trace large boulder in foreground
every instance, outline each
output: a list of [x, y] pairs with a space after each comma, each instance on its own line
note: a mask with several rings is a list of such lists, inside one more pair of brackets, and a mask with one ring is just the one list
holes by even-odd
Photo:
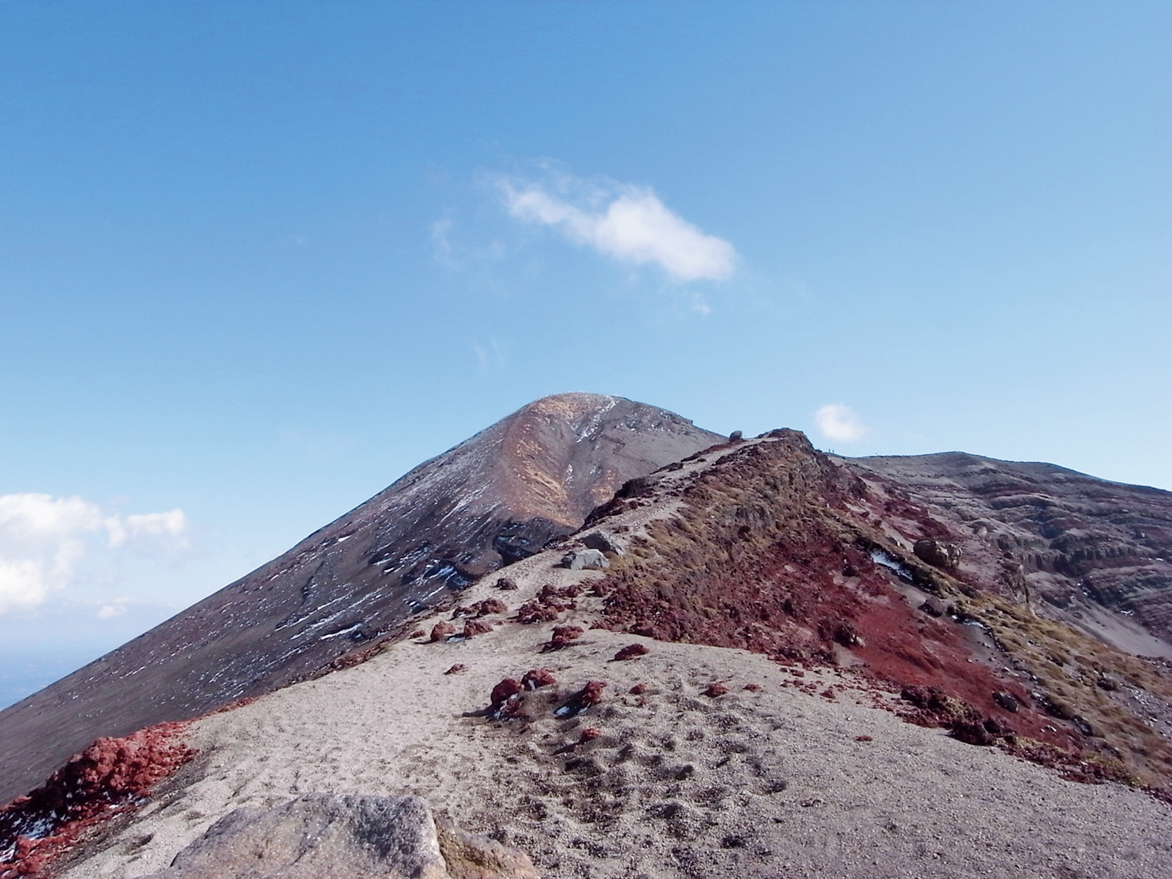
[[205, 834], [178, 854], [169, 868], [150, 875], [147, 879], [295, 879], [367, 879], [378, 876], [387, 879], [541, 879], [525, 854], [445, 825], [437, 832], [436, 822], [424, 801], [414, 796], [392, 797], [357, 795], [308, 794], [271, 809], [239, 808], [213, 824]]

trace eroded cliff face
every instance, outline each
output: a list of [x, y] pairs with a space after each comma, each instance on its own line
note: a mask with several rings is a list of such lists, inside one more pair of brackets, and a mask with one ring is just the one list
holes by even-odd
[[551, 537], [572, 532], [595, 505], [610, 497], [619, 484], [722, 440], [677, 415], [623, 398], [588, 394], [565, 394], [538, 400], [407, 474], [377, 496], [313, 534], [285, 554], [103, 658], [0, 713], [0, 803], [27, 791], [96, 737], [124, 735], [147, 725], [188, 718], [321, 672], [335, 660], [391, 633], [413, 612], [467, 586], [479, 576], [539, 550]]
[[1131, 653], [1172, 658], [1172, 493], [1157, 489], [1109, 482], [1049, 464], [1005, 462], [959, 452], [924, 456], [853, 459], [844, 462], [886, 500], [889, 526], [898, 527], [901, 509], [912, 510], [915, 517], [934, 519], [961, 548], [960, 570], [1009, 596], [1027, 594], [1038, 611], [1068, 622]]

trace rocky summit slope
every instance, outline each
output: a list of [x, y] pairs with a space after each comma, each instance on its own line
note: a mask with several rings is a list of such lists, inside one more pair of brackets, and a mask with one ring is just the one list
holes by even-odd
[[[156, 790], [150, 803], [99, 828], [57, 863], [63, 879], [182, 875], [194, 857], [225, 865], [286, 853], [285, 843], [234, 852], [224, 828], [266, 814], [265, 833], [284, 841], [304, 825], [337, 826], [328, 815], [304, 814], [308, 794], [336, 805], [340, 797], [420, 797], [442, 821], [526, 853], [546, 878], [825, 876], [1165, 877], [1172, 874], [1171, 809], [1162, 795], [1171, 770], [1167, 719], [1172, 691], [1165, 665], [1124, 653], [1044, 613], [1048, 608], [958, 560], [949, 527], [926, 507], [814, 450], [801, 434], [782, 430], [749, 441], [720, 443], [627, 484], [577, 532], [413, 616], [411, 632], [383, 641], [359, 664], [191, 723], [181, 738], [196, 756]], [[332, 831], [301, 844], [314, 863], [335, 863], [344, 853]], [[304, 817], [290, 825], [277, 819], [291, 810]]]
[[575, 531], [592, 508], [610, 498], [620, 485], [721, 439], [666, 411], [618, 397], [567, 393], [534, 402], [449, 451], [417, 467], [375, 497], [310, 536], [283, 555], [124, 646], [0, 713], [0, 803], [25, 792], [98, 736], [122, 736], [148, 724], [186, 719], [321, 672], [334, 660], [393, 631], [410, 613], [462, 588], [484, 574], [539, 550], [549, 538]]
[[[276, 651], [301, 642], [279, 634], [289, 628], [342, 648], [320, 656], [341, 670], [145, 738], [181, 768], [154, 793], [122, 777], [160, 778], [136, 739], [104, 740], [58, 773], [47, 787], [0, 814], [0, 830], [49, 835], [66, 812], [78, 812], [86, 838], [59, 865], [69, 879], [161, 873], [181, 851], [208, 853], [234, 810], [278, 810], [310, 793], [422, 798], [439, 818], [526, 852], [545, 877], [920, 876], [1158, 877], [1172, 875], [1172, 685], [1164, 624], [1171, 493], [1108, 483], [1045, 465], [1012, 464], [964, 455], [850, 460], [825, 456], [794, 430], [724, 441], [656, 409], [575, 394], [541, 401], [397, 482], [369, 525], [347, 516], [259, 572], [248, 590], [228, 587], [224, 614], [269, 621], [259, 628]], [[396, 571], [398, 587], [367, 603], [338, 576], [351, 544], [368, 547], [347, 571]], [[264, 577], [288, 576], [311, 611], [302, 619], [271, 611]], [[365, 622], [385, 602], [404, 625], [345, 642], [352, 606]], [[463, 553], [417, 552], [401, 535], [451, 548], [448, 523], [463, 515]], [[609, 463], [614, 435], [643, 471], [625, 479]], [[11, 839], [0, 848], [32, 863], [52, 847]], [[101, 807], [128, 809], [152, 795], [151, 803], [94, 829]], [[651, 458], [674, 444], [676, 455], [653, 471]], [[404, 555], [379, 553], [391, 534]]]

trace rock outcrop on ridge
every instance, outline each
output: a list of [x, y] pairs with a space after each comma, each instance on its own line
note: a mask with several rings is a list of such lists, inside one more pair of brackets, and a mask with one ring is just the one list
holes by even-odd
[[375, 497], [305, 539], [288, 552], [134, 640], [0, 714], [0, 803], [27, 792], [98, 736], [121, 736], [148, 725], [190, 718], [238, 700], [250, 698], [319, 672], [336, 659], [391, 632], [411, 613], [465, 587], [481, 575], [539, 550], [550, 538], [575, 531], [592, 508], [609, 499], [621, 484], [723, 439], [667, 411], [618, 397], [571, 393], [539, 399], [445, 453], [418, 466]]
[[427, 805], [417, 797], [383, 797], [355, 795], [307, 794], [266, 810], [239, 808], [219, 820], [205, 834], [178, 854], [169, 868], [149, 875], [146, 879], [279, 879], [368, 879], [376, 876], [385, 879], [540, 879], [528, 858], [522, 853], [447, 826], [438, 827]]

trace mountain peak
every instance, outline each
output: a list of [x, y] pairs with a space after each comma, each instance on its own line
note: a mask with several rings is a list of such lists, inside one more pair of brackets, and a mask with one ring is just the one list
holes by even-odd
[[[373, 498], [303, 540], [286, 553], [108, 655], [0, 713], [0, 803], [24, 792], [97, 736], [123, 735], [152, 724], [188, 718], [320, 673], [340, 657], [393, 631], [414, 613], [501, 566], [537, 552], [551, 538], [571, 533], [624, 483], [724, 439], [671, 412], [615, 396], [567, 392], [534, 401], [448, 451], [420, 465]], [[153, 671], [148, 681], [136, 676], [146, 665]]]

